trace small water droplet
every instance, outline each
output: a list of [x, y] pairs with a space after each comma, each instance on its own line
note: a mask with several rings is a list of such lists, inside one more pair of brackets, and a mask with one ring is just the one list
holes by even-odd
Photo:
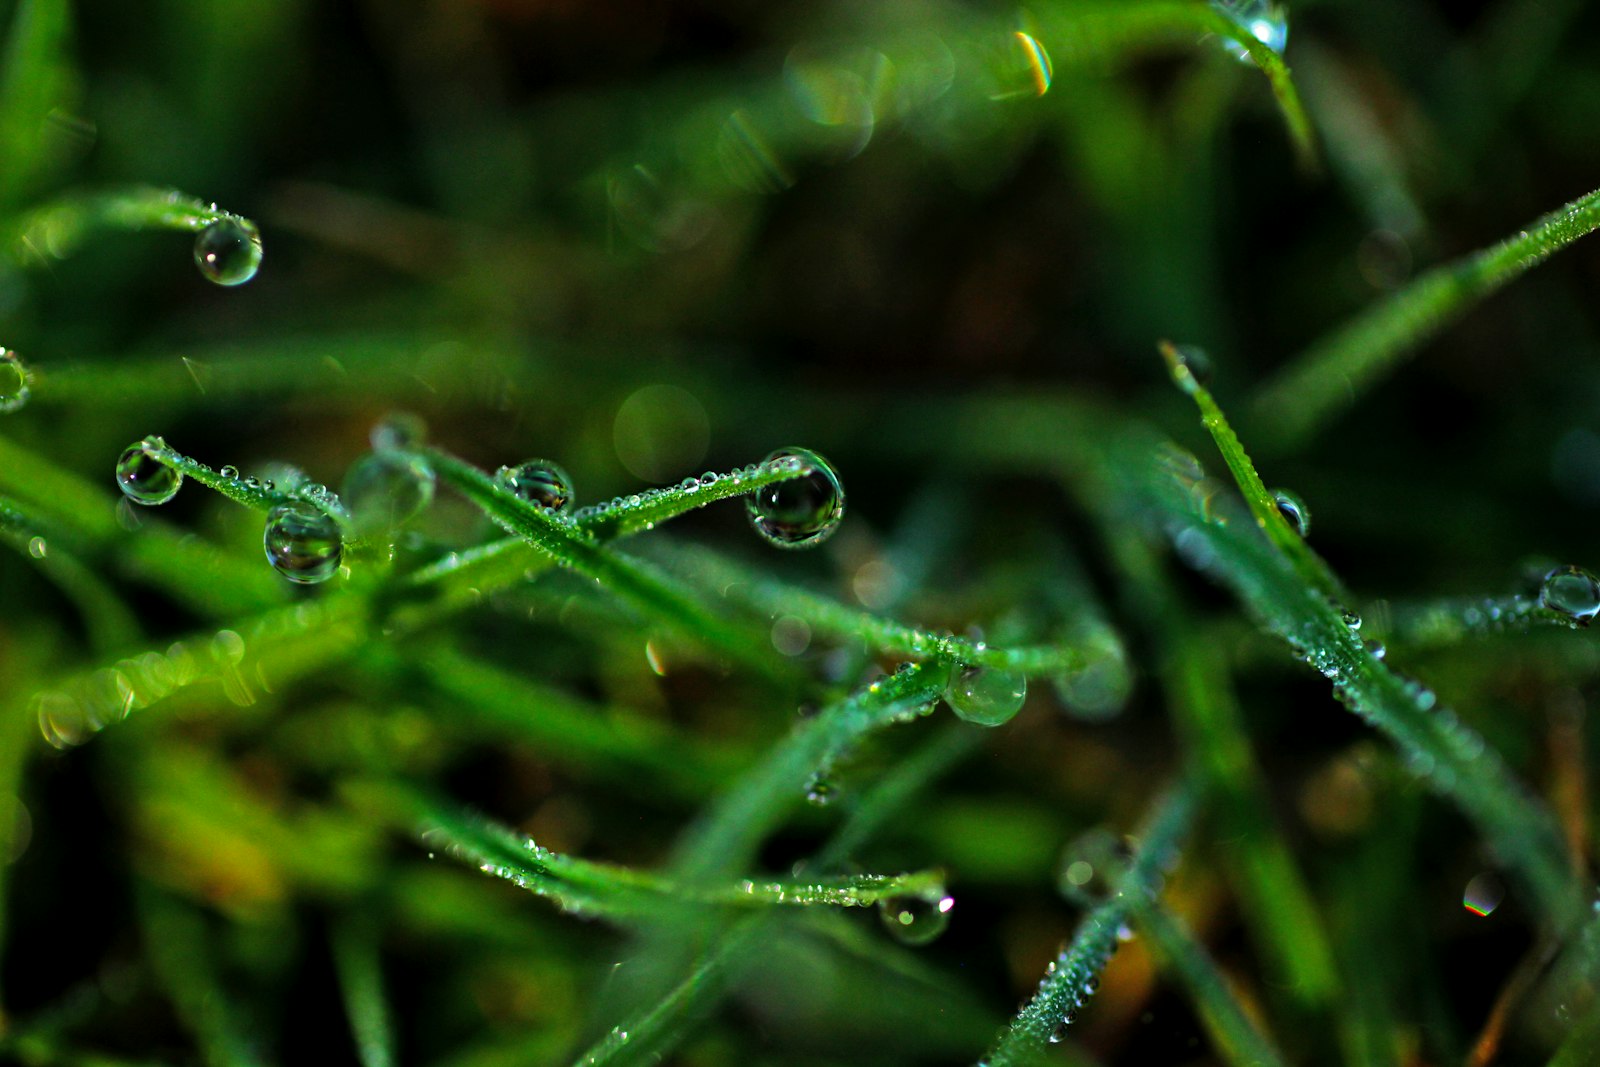
[[1068, 899], [1082, 907], [1089, 908], [1104, 902], [1114, 895], [1132, 860], [1132, 850], [1126, 840], [1102, 828], [1094, 828], [1074, 839], [1063, 851], [1058, 868], [1058, 889]]
[[264, 531], [264, 548], [269, 563], [288, 580], [301, 584], [314, 584], [329, 580], [338, 570], [342, 555], [342, 539], [336, 522], [329, 515], [304, 502], [296, 501], [275, 508], [269, 512]]
[[195, 262], [202, 275], [216, 284], [230, 287], [246, 283], [255, 276], [262, 258], [262, 248], [260, 234], [253, 224], [239, 218], [222, 218], [211, 223], [198, 233], [194, 247]]
[[426, 425], [422, 418], [410, 412], [396, 411], [386, 415], [374, 425], [369, 433], [369, 441], [374, 451], [418, 448], [426, 439]]
[[882, 922], [896, 940], [913, 947], [929, 944], [943, 933], [948, 925], [949, 915], [954, 903], [953, 898], [943, 894], [924, 896], [918, 895], [889, 897], [879, 900], [879, 912]]
[[149, 506], [164, 504], [174, 497], [183, 483], [183, 473], [163, 464], [153, 457], [147, 445], [142, 442], [126, 449], [120, 456], [116, 465], [116, 480], [126, 498], [136, 503]]
[[1559, 612], [1586, 626], [1600, 613], [1600, 580], [1583, 568], [1569, 565], [1553, 569], [1544, 576], [1539, 600], [1543, 607]]
[[1048, 1039], [1050, 1044], [1059, 1044], [1067, 1040], [1070, 1024], [1072, 1020], [1069, 1013], [1069, 1017], [1065, 1018], [1059, 1022], [1052, 1028]]
[[391, 450], [370, 453], [357, 459], [347, 471], [342, 488], [342, 496], [349, 510], [352, 529], [360, 537], [388, 534], [413, 518], [431, 503], [435, 490], [435, 478], [432, 469], [419, 458]]
[[1386, 646], [1381, 642], [1374, 639], [1370, 639], [1364, 642], [1364, 647], [1368, 654], [1376, 659], [1381, 660], [1385, 658], [1386, 654]]
[[1341, 620], [1345, 626], [1353, 632], [1359, 631], [1363, 624], [1363, 619], [1358, 613], [1344, 609], [1341, 613]]
[[946, 691], [946, 699], [955, 714], [966, 721], [982, 726], [998, 726], [1012, 719], [1023, 705], [1026, 695], [1026, 677], [1020, 673], [978, 666], [969, 666], [954, 672]]
[[24, 407], [30, 397], [32, 374], [16, 353], [8, 349], [0, 348], [0, 414], [12, 414]]
[[[761, 488], [746, 499], [747, 514], [753, 528], [772, 545], [785, 548], [811, 547], [828, 538], [839, 525], [845, 510], [845, 494], [834, 468], [819, 454], [803, 448], [784, 448], [772, 452], [763, 463], [770, 463], [788, 457], [799, 457], [812, 470], [809, 474]], [[702, 484], [707, 484], [707, 478], [702, 476]]]
[[1274, 489], [1272, 493], [1274, 503], [1278, 511], [1295, 531], [1303, 538], [1308, 536], [1311, 523], [1311, 515], [1303, 500], [1297, 495], [1287, 489]]
[[837, 794], [837, 788], [832, 781], [819, 773], [813, 776], [807, 783], [805, 797], [808, 803], [817, 807], [825, 807], [832, 803]]
[[[1288, 18], [1286, 8], [1275, 0], [1213, 0], [1213, 7], [1242, 27], [1247, 33], [1276, 53], [1282, 54], [1286, 45], [1288, 33]], [[1247, 49], [1236, 41], [1228, 40], [1223, 42], [1228, 52], [1241, 62], [1253, 63]]]
[[1172, 345], [1171, 350], [1173, 375], [1180, 385], [1189, 390], [1193, 384], [1208, 386], [1213, 379], [1214, 365], [1208, 353], [1202, 348], [1192, 345]]
[[502, 467], [495, 477], [499, 484], [519, 498], [558, 513], [570, 511], [573, 498], [571, 478], [561, 466], [549, 460], [531, 459], [513, 467]]
[[1462, 902], [1465, 909], [1480, 917], [1486, 917], [1494, 911], [1504, 899], [1505, 887], [1500, 878], [1492, 872], [1485, 871], [1472, 878], [1468, 883], [1465, 889]]

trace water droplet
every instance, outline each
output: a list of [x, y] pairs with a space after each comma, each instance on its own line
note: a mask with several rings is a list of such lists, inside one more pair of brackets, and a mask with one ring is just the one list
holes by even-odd
[[426, 439], [426, 424], [418, 415], [403, 411], [396, 411], [388, 414], [373, 426], [369, 434], [369, 441], [374, 451], [418, 448]]
[[785, 548], [811, 547], [825, 540], [839, 525], [845, 510], [845, 494], [834, 468], [819, 454], [803, 448], [783, 448], [771, 453], [764, 462], [771, 463], [785, 457], [798, 457], [812, 470], [809, 474], [761, 488], [747, 498], [747, 514], [754, 529], [771, 544]]
[[805, 797], [807, 802], [817, 807], [824, 807], [830, 804], [837, 795], [837, 788], [831, 781], [821, 774], [816, 774], [807, 782]]
[[1498, 907], [1504, 898], [1505, 892], [1504, 884], [1496, 874], [1486, 871], [1475, 876], [1468, 883], [1463, 894], [1463, 906], [1469, 911], [1480, 917], [1486, 917]]
[[161, 463], [153, 457], [144, 442], [131, 446], [122, 453], [116, 465], [116, 480], [126, 498], [136, 503], [149, 506], [164, 504], [173, 498], [183, 483], [182, 473]]
[[1026, 678], [1022, 673], [969, 665], [953, 673], [945, 695], [951, 708], [960, 718], [977, 725], [998, 726], [1012, 719], [1021, 708], [1026, 696]]
[[570, 511], [573, 497], [571, 478], [562, 467], [551, 461], [533, 458], [514, 467], [502, 467], [495, 477], [500, 485], [521, 499], [559, 513]]
[[1363, 624], [1363, 619], [1358, 613], [1348, 610], [1343, 610], [1341, 613], [1341, 620], [1345, 626], [1353, 632], [1359, 631]]
[[1044, 96], [1050, 87], [1053, 79], [1053, 66], [1049, 55], [1043, 44], [1031, 34], [1018, 30], [1011, 34], [995, 71], [998, 84], [990, 96], [994, 101]]
[[1275, 488], [1272, 492], [1274, 503], [1278, 511], [1295, 531], [1303, 538], [1308, 536], [1311, 523], [1310, 511], [1299, 496], [1288, 490]]
[[435, 475], [426, 463], [416, 457], [390, 450], [370, 453], [359, 458], [347, 471], [342, 488], [342, 496], [349, 508], [352, 530], [361, 537], [386, 534], [396, 529], [419, 513], [431, 503], [435, 489]]
[[221, 286], [236, 286], [249, 281], [255, 276], [262, 258], [261, 236], [254, 225], [240, 218], [221, 218], [207, 225], [195, 238], [194, 258], [199, 271], [209, 280]]
[[1587, 626], [1600, 611], [1600, 580], [1583, 568], [1568, 565], [1554, 569], [1544, 576], [1540, 596], [1541, 606], [1568, 616], [1580, 624]]
[[1386, 647], [1383, 643], [1374, 639], [1370, 639], [1364, 642], [1364, 647], [1368, 654], [1374, 658], [1380, 660], [1384, 659], [1386, 655]]
[[8, 349], [0, 348], [0, 414], [8, 414], [16, 412], [25, 406], [31, 394], [31, 373], [16, 353]]
[[1174, 362], [1173, 373], [1179, 384], [1187, 390], [1194, 384], [1208, 386], [1213, 379], [1214, 365], [1209, 355], [1204, 349], [1191, 345], [1173, 345], [1171, 349]]
[[1102, 828], [1094, 828], [1074, 839], [1063, 851], [1058, 870], [1058, 889], [1068, 899], [1085, 908], [1093, 907], [1109, 899], [1116, 891], [1132, 860], [1132, 850], [1125, 839]]
[[1060, 1021], [1052, 1028], [1048, 1039], [1050, 1044], [1059, 1044], [1065, 1041], [1068, 1035], [1069, 1029], [1072, 1019], [1069, 1012], [1069, 1016]]
[[930, 896], [913, 895], [882, 898], [878, 904], [881, 921], [895, 939], [909, 946], [922, 946], [930, 943], [942, 934], [948, 925], [949, 915], [954, 903], [949, 895]]
[[[1235, 22], [1250, 35], [1276, 53], [1282, 54], [1286, 45], [1288, 30], [1287, 10], [1275, 0], [1213, 0], [1213, 7]], [[1228, 52], [1241, 62], [1252, 62], [1247, 49], [1236, 41], [1226, 40], [1224, 45]]]
[[288, 580], [302, 584], [320, 583], [332, 577], [338, 570], [342, 555], [342, 539], [336, 522], [328, 515], [305, 502], [296, 501], [275, 508], [269, 513], [264, 530], [264, 547], [269, 563]]

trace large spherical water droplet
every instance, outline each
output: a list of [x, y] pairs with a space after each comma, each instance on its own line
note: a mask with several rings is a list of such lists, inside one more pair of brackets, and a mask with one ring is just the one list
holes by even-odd
[[435, 489], [435, 479], [431, 468], [420, 459], [392, 451], [370, 453], [358, 459], [347, 471], [341, 494], [350, 512], [352, 529], [360, 537], [391, 533], [431, 504]]
[[242, 219], [223, 218], [210, 223], [197, 235], [194, 247], [194, 258], [199, 271], [209, 280], [221, 286], [236, 286], [249, 281], [255, 276], [262, 258], [262, 248], [260, 234], [253, 225]]
[[0, 348], [0, 414], [9, 414], [20, 410], [27, 402], [31, 394], [31, 373], [16, 353], [8, 349]]
[[275, 508], [269, 513], [264, 532], [264, 548], [269, 563], [288, 580], [301, 584], [316, 584], [331, 578], [338, 570], [342, 554], [342, 538], [337, 524], [332, 517], [305, 502], [296, 501]]
[[569, 511], [573, 502], [572, 479], [561, 466], [549, 460], [532, 459], [513, 467], [502, 467], [496, 476], [499, 484], [519, 498], [558, 513]]
[[754, 529], [771, 544], [785, 548], [811, 547], [822, 542], [837, 528], [844, 514], [845, 494], [834, 468], [820, 455], [807, 449], [795, 447], [776, 450], [766, 457], [765, 464], [787, 457], [798, 457], [812, 473], [764, 487], [746, 498], [747, 515]]
[[1588, 625], [1600, 610], [1600, 581], [1588, 571], [1576, 566], [1563, 566], [1550, 571], [1544, 578], [1540, 594], [1540, 605], [1568, 616], [1582, 625]]
[[183, 482], [182, 473], [161, 463], [152, 456], [141, 442], [131, 446], [122, 453], [116, 465], [116, 480], [126, 498], [135, 503], [150, 506], [163, 504], [173, 499]]
[[1311, 513], [1299, 496], [1285, 489], [1274, 489], [1272, 493], [1274, 503], [1278, 511], [1295, 531], [1303, 538], [1308, 536], [1311, 523]]
[[943, 895], [937, 897], [929, 896], [901, 896], [884, 898], [879, 901], [879, 912], [882, 922], [896, 940], [910, 946], [921, 946], [930, 943], [942, 934], [948, 925], [949, 913], [953, 906], [953, 898]]
[[954, 672], [946, 691], [946, 699], [954, 713], [966, 721], [982, 726], [998, 726], [1012, 719], [1021, 708], [1026, 696], [1026, 678], [1022, 673], [969, 665]]

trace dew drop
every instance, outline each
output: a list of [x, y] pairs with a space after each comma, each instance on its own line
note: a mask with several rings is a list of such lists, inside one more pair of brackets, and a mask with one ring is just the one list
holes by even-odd
[[231, 287], [246, 283], [255, 276], [262, 258], [262, 247], [259, 233], [252, 223], [236, 218], [221, 218], [207, 225], [196, 237], [194, 248], [195, 263], [204, 277], [219, 285]]
[[373, 426], [369, 434], [369, 440], [373, 451], [379, 451], [417, 448], [424, 442], [427, 434], [426, 425], [420, 417], [410, 412], [396, 411], [388, 414]]
[[983, 726], [998, 726], [1012, 719], [1021, 708], [1026, 696], [1026, 678], [1022, 673], [977, 666], [969, 666], [954, 672], [946, 691], [946, 700], [956, 715], [966, 721]]
[[1486, 917], [1498, 907], [1504, 898], [1505, 888], [1499, 877], [1492, 872], [1485, 871], [1472, 878], [1468, 883], [1465, 889], [1462, 902], [1465, 909], [1480, 917]]
[[878, 903], [880, 919], [895, 939], [908, 946], [922, 946], [930, 943], [941, 935], [948, 926], [949, 915], [954, 903], [953, 898], [947, 895], [931, 896], [912, 895], [882, 898]]
[[1175, 361], [1173, 372], [1180, 385], [1189, 390], [1195, 382], [1202, 386], [1209, 386], [1214, 374], [1214, 365], [1209, 355], [1201, 347], [1190, 345], [1174, 345], [1172, 351]]
[[1048, 1038], [1050, 1044], [1060, 1044], [1064, 1042], [1068, 1035], [1071, 1018], [1064, 1018], [1053, 1027]]
[[[1276, 53], [1282, 54], [1286, 45], [1288, 33], [1288, 20], [1286, 8], [1275, 0], [1213, 0], [1213, 7], [1236, 23], [1250, 35]], [[1236, 41], [1226, 40], [1224, 45], [1228, 52], [1241, 62], [1252, 63], [1248, 50]]]
[[1308, 536], [1311, 524], [1311, 513], [1300, 497], [1289, 490], [1275, 488], [1272, 492], [1274, 503], [1278, 511], [1295, 531], [1303, 538]]
[[342, 540], [338, 526], [332, 517], [305, 502], [295, 501], [275, 508], [269, 513], [264, 530], [264, 548], [269, 563], [288, 580], [301, 584], [314, 584], [328, 580], [338, 571], [342, 555]]
[[[821, 543], [838, 527], [845, 511], [845, 494], [834, 468], [817, 453], [798, 447], [776, 450], [765, 458], [764, 465], [788, 457], [798, 457], [812, 471], [808, 475], [762, 487], [746, 499], [747, 514], [753, 528], [769, 543], [782, 548], [805, 548]], [[708, 484], [704, 475], [700, 482]]]
[[519, 498], [558, 513], [569, 511], [572, 504], [572, 481], [564, 469], [552, 461], [541, 459], [531, 459], [513, 467], [502, 467], [495, 477], [500, 485]]
[[1132, 851], [1126, 840], [1102, 828], [1094, 828], [1074, 839], [1063, 851], [1058, 868], [1058, 889], [1068, 900], [1088, 909], [1104, 902], [1114, 895], [1132, 860]]
[[16, 353], [8, 349], [0, 348], [0, 414], [8, 414], [16, 412], [25, 406], [31, 394], [32, 374]]
[[1341, 613], [1341, 620], [1345, 626], [1353, 632], [1359, 631], [1363, 624], [1363, 619], [1358, 613], [1344, 609]]
[[349, 509], [353, 531], [360, 537], [386, 534], [398, 528], [426, 508], [432, 501], [435, 490], [435, 479], [431, 468], [422, 460], [400, 452], [390, 450], [370, 453], [357, 459], [346, 473], [341, 494]]
[[1364, 642], [1364, 647], [1367, 653], [1376, 659], [1381, 660], [1385, 658], [1386, 654], [1386, 646], [1381, 642], [1374, 639], [1370, 639]]
[[1542, 606], [1567, 616], [1582, 625], [1587, 626], [1600, 611], [1600, 580], [1583, 568], [1569, 565], [1554, 569], [1545, 575], [1540, 594], [1540, 602]]
[[116, 465], [116, 480], [126, 498], [135, 503], [150, 506], [163, 504], [173, 499], [183, 482], [183, 473], [158, 462], [143, 442], [129, 447], [121, 455]]

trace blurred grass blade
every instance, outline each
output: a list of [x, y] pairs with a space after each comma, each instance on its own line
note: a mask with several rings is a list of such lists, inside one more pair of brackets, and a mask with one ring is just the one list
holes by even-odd
[[1252, 405], [1252, 428], [1261, 446], [1280, 453], [1296, 449], [1420, 346], [1459, 319], [1478, 302], [1600, 225], [1600, 193], [1598, 189], [1536, 220], [1519, 233], [1491, 247], [1425, 273], [1401, 291], [1356, 316], [1305, 351], [1262, 388]]
[[580, 509], [572, 515], [572, 523], [602, 540], [653, 529], [659, 524], [711, 503], [754, 492], [764, 487], [807, 476], [813, 471], [798, 456], [787, 456], [721, 474], [709, 472], [702, 476], [687, 478], [679, 485], [647, 490]]
[[1165, 967], [1175, 972], [1185, 987], [1210, 1037], [1214, 1049], [1223, 1061], [1236, 1067], [1280, 1067], [1284, 1062], [1273, 1045], [1247, 1014], [1210, 957], [1167, 910], [1154, 901], [1142, 900], [1135, 904], [1134, 912], [1137, 928], [1148, 940]]
[[393, 1017], [384, 990], [376, 929], [369, 917], [352, 914], [345, 914], [331, 932], [331, 949], [357, 1054], [362, 1067], [393, 1067], [396, 1061]]
[[71, 255], [99, 230], [173, 230], [195, 233], [218, 221], [238, 221], [253, 232], [258, 228], [250, 220], [173, 189], [134, 187], [98, 193], [74, 193], [33, 209], [20, 218], [6, 237], [6, 247], [16, 262], [24, 266], [45, 263]]
[[53, 162], [49, 153], [54, 149], [48, 124], [51, 114], [67, 104], [74, 83], [68, 54], [71, 19], [70, 8], [66, 0], [17, 0], [6, 33], [6, 43], [0, 55], [0, 156], [6, 163], [0, 170], [0, 215], [8, 214]]
[[1021, 1010], [982, 1063], [990, 1067], [1019, 1067], [1037, 1062], [1055, 1040], [1117, 948], [1123, 928], [1130, 922], [1137, 908], [1156, 894], [1166, 871], [1177, 859], [1179, 843], [1188, 832], [1195, 802], [1190, 788], [1181, 784], [1158, 801], [1138, 835], [1140, 847], [1112, 897], [1083, 917], [1072, 939], [1055, 961], [1033, 997]]

